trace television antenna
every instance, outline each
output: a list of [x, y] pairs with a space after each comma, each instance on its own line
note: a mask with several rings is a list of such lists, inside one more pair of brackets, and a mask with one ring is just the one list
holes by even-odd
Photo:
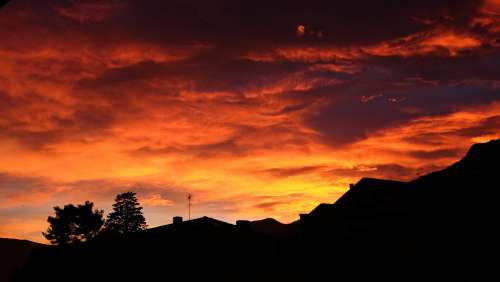
[[188, 220], [190, 220], [191, 214], [191, 200], [192, 196], [190, 192], [187, 197], [188, 201]]

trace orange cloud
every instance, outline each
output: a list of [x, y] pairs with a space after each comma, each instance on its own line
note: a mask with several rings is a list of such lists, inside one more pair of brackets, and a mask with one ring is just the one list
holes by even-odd
[[483, 43], [481, 38], [470, 33], [450, 30], [439, 27], [432, 30], [370, 45], [366, 45], [346, 47], [340, 47], [335, 45], [320, 47], [298, 47], [278, 48], [271, 53], [251, 54], [246, 55], [247, 58], [257, 61], [269, 62], [283, 60], [287, 60], [295, 62], [322, 63], [317, 66], [319, 68], [329, 68], [336, 71], [353, 73], [352, 72], [357, 70], [356, 61], [362, 61], [372, 56], [398, 56], [405, 57], [429, 55], [438, 55], [455, 56], [460, 52], [479, 48]]
[[420, 34], [417, 34], [402, 38], [363, 48], [363, 51], [370, 55], [383, 56], [401, 56], [403, 57], [416, 56], [435, 53], [439, 54], [441, 50], [446, 50], [450, 56], [456, 56], [458, 52], [470, 49], [481, 47], [481, 41], [477, 38], [468, 34], [462, 34], [451, 31], [442, 30], [438, 28], [438, 29]]
[[[353, 33], [332, 27], [330, 11], [312, 35], [307, 27], [295, 29], [302, 19], [293, 18], [291, 25], [268, 19], [262, 29], [259, 23], [248, 27], [227, 25], [224, 17], [211, 18], [212, 10], [188, 15], [154, 18], [162, 23], [154, 26], [122, 1], [73, 3], [68, 5], [41, 6], [38, 12], [14, 0], [1, 18], [0, 67], [0, 204], [0, 236], [43, 240], [40, 234], [46, 227], [45, 221], [53, 206], [92, 200], [108, 212], [116, 193], [132, 190], [137, 192], [150, 226], [168, 223], [173, 215], [186, 215], [186, 193], [194, 194], [193, 216], [209, 215], [231, 221], [241, 218], [254, 219], [271, 216], [285, 222], [296, 220], [299, 213], [306, 212], [322, 202], [333, 202], [354, 182], [364, 176], [409, 179], [449, 164], [457, 159], [471, 143], [496, 138], [500, 127], [498, 100], [497, 50], [494, 41], [496, 1], [486, 1], [474, 19], [486, 31], [478, 32], [470, 26], [454, 26], [453, 19], [432, 18], [410, 23], [403, 32], [386, 24], [382, 33], [367, 26], [353, 26]], [[348, 11], [357, 15], [358, 7]]]
[[164, 198], [159, 194], [154, 194], [146, 198], [141, 198], [140, 201], [143, 205], [150, 206], [171, 206], [174, 204], [171, 200]]
[[500, 1], [496, 0], [485, 0], [481, 6], [479, 15], [474, 18], [472, 22], [474, 24], [478, 24], [486, 28], [488, 31], [496, 33], [500, 32]]

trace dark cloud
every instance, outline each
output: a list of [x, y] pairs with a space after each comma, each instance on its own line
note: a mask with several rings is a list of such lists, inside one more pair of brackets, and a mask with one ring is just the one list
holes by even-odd
[[[436, 25], [461, 26], [469, 22], [482, 1], [474, 0], [444, 1], [416, 0], [401, 2], [396, 0], [335, 2], [323, 0], [308, 1], [288, 0], [272, 1], [242, 1], [220, 0], [210, 3], [198, 0], [180, 1], [111, 1], [103, 2], [89, 1], [77, 2], [68, 0], [43, 2], [33, 1], [17, 1], [6, 7], [6, 11], [23, 10], [32, 10], [37, 12], [25, 22], [31, 29], [54, 32], [65, 38], [76, 34], [84, 38], [91, 38], [96, 45], [117, 45], [132, 41], [145, 42], [170, 46], [182, 46], [200, 43], [219, 46], [222, 52], [228, 54], [279, 46], [338, 45], [368, 44], [397, 38], [428, 29], [427, 25], [416, 19], [424, 19], [432, 22]], [[322, 37], [304, 37], [298, 40], [295, 31], [299, 24], [305, 25], [306, 30], [322, 30]], [[43, 22], [47, 18], [56, 20]]]
[[154, 148], [149, 146], [141, 147], [129, 153], [133, 156], [140, 157], [157, 156], [173, 154], [182, 154], [191, 155], [200, 158], [211, 158], [233, 156], [243, 156], [252, 148], [247, 148], [244, 146], [237, 144], [236, 139], [231, 138], [220, 142], [200, 144], [198, 145], [175, 145], [164, 147], [160, 147]]
[[456, 131], [455, 133], [459, 135], [471, 137], [476, 136], [495, 134], [498, 134], [500, 131], [500, 115], [490, 117], [483, 120], [478, 124], [474, 126], [461, 129]]
[[[179, 90], [206, 91], [230, 91], [238, 93], [251, 88], [260, 88], [290, 75], [302, 69], [304, 64], [285, 62], [261, 62], [244, 59], [231, 59], [222, 54], [206, 56], [198, 56], [178, 62], [171, 62], [163, 63], [151, 61], [145, 61], [132, 65], [108, 69], [94, 78], [84, 78], [77, 84], [84, 89], [112, 89], [118, 87], [133, 87], [139, 83], [143, 90], [154, 93], [155, 89], [148, 87], [147, 83], [156, 79], [171, 83], [171, 92], [166, 92], [167, 95], [175, 95]], [[166, 93], [163, 88], [160, 93]]]
[[317, 172], [326, 168], [328, 168], [325, 166], [305, 166], [301, 167], [294, 167], [276, 168], [272, 168], [260, 171], [258, 172], [275, 177], [283, 178], [290, 177], [298, 176], [312, 173]]
[[[198, 1], [127, 1], [125, 7], [119, 10], [104, 22], [88, 24], [85, 28], [87, 32], [102, 34], [108, 40], [124, 38], [168, 44], [174, 42], [186, 42], [201, 41], [223, 43], [234, 48], [256, 48], [245, 44], [249, 42], [269, 45], [278, 43], [285, 44], [296, 43], [295, 28], [300, 24], [322, 30], [324, 35], [319, 42], [345, 44], [373, 42], [411, 34], [427, 27], [412, 19], [420, 17], [433, 20], [438, 23], [456, 25], [470, 21], [471, 11], [477, 10], [481, 1], [407, 1], [403, 4], [396, 0], [334, 2], [321, 0], [304, 2], [296, 0], [289, 1], [238, 1], [222, 0], [209, 3]], [[68, 3], [57, 3], [56, 7], [67, 7]]]
[[0, 192], [5, 193], [4, 195], [14, 193], [29, 193], [35, 190], [49, 186], [50, 182], [46, 179], [41, 177], [37, 177], [25, 176], [16, 175], [4, 172], [0, 172]]
[[276, 196], [262, 196], [255, 198], [260, 202], [256, 204], [255, 203], [254, 208], [260, 209], [269, 212], [275, 211], [276, 208], [282, 205], [285, 205], [290, 204], [294, 202], [298, 199], [304, 197], [304, 194], [300, 193], [291, 193], [293, 194], [288, 194]]
[[452, 158], [457, 159], [465, 153], [464, 149], [460, 148], [453, 148], [449, 149], [443, 149], [427, 151], [421, 150], [411, 151], [407, 153], [412, 157], [419, 159], [432, 159], [430, 160], [445, 158]]
[[291, 105], [283, 107], [283, 108], [278, 111], [267, 113], [269, 115], [275, 116], [279, 115], [283, 115], [298, 111], [304, 110], [305, 109], [311, 105], [310, 103], [303, 103], [301, 104]]
[[445, 135], [441, 133], [423, 133], [425, 134], [421, 134], [410, 136], [406, 136], [402, 138], [402, 140], [411, 144], [420, 144], [432, 146], [438, 146], [447, 145]]
[[[337, 167], [329, 165], [294, 167], [274, 168], [258, 171], [258, 173], [278, 178], [285, 178], [311, 174], [312, 175], [321, 175], [325, 178], [335, 182], [344, 177], [352, 177], [359, 178], [366, 177], [385, 178], [399, 180], [411, 180], [423, 174], [439, 169], [439, 167], [432, 165], [417, 167], [413, 167], [390, 163], [385, 163], [381, 164], [360, 164], [353, 167]], [[448, 150], [424, 151], [414, 151], [410, 153], [412, 157], [423, 159], [436, 159], [461, 156], [464, 153], [463, 150], [457, 149], [455, 150], [452, 149]]]
[[359, 99], [362, 93], [342, 97], [338, 100], [325, 105], [317, 111], [306, 117], [306, 123], [319, 132], [322, 141], [333, 146], [345, 145], [365, 138], [369, 134], [374, 132], [379, 129], [389, 127], [410, 119], [416, 115], [403, 110], [401, 106], [392, 104], [386, 101], [378, 101], [375, 103], [362, 103]]
[[[52, 111], [51, 107], [56, 108], [57, 102], [39, 95], [34, 94], [27, 97], [13, 97], [5, 94], [3, 101], [0, 104], [0, 109], [5, 109], [0, 115], [6, 122], [4, 124], [0, 123], [0, 136], [9, 139], [14, 139], [29, 148], [37, 150], [45, 150], [47, 145], [58, 143], [65, 140], [70, 140], [80, 142], [86, 142], [109, 134], [107, 130], [111, 128], [115, 123], [116, 119], [116, 112], [105, 107], [91, 106], [82, 106], [76, 109], [69, 115], [65, 115]], [[34, 125], [32, 121], [27, 121], [26, 116], [32, 116], [39, 124]]]
[[330, 178], [334, 181], [341, 177], [360, 177], [358, 178], [366, 177], [379, 178], [397, 180], [411, 180], [419, 176], [438, 169], [439, 167], [432, 165], [417, 168], [404, 166], [399, 164], [388, 163], [384, 164], [374, 164], [360, 165], [350, 168], [334, 168], [322, 173], [326, 178]]
[[[287, 148], [297, 149], [306, 151], [308, 149], [303, 145], [309, 140], [309, 136], [305, 134], [297, 134], [296, 128], [286, 123], [280, 123], [267, 126], [252, 126], [236, 124], [222, 124], [227, 128], [233, 129], [234, 133], [229, 137], [220, 141], [214, 142], [203, 142], [203, 140], [198, 140], [197, 144], [173, 144], [165, 146], [143, 146], [128, 152], [130, 156], [137, 157], [147, 157], [178, 154], [191, 156], [197, 158], [205, 159], [218, 158], [234, 158], [242, 157], [261, 152], [270, 152], [276, 150]], [[280, 138], [280, 142], [276, 143], [276, 138]]]
[[[402, 49], [427, 36], [430, 31], [436, 28], [483, 38], [484, 34], [470, 30], [469, 24], [478, 12], [482, 1], [397, 1], [351, 1], [347, 2], [315, 1], [254, 1], [250, 2], [222, 0], [211, 3], [191, 1], [112, 1], [104, 3], [93, 1], [52, 1], [48, 3], [32, 3], [22, 1], [8, 7], [13, 17], [19, 9], [28, 11], [19, 33], [28, 32], [38, 46], [55, 46], [49, 41], [61, 38], [56, 47], [63, 50], [81, 44], [105, 54], [121, 46], [135, 44], [161, 46], [163, 51], [195, 50], [197, 45], [204, 47], [178, 60], [163, 62], [148, 57], [123, 66], [100, 66], [99, 71], [83, 76], [76, 81], [76, 95], [82, 100], [109, 100], [114, 109], [93, 109], [97, 113], [92, 120], [77, 111], [70, 120], [58, 119], [62, 122], [74, 123], [78, 130], [87, 131], [86, 124], [96, 124], [96, 129], [103, 129], [115, 122], [116, 117], [106, 114], [141, 110], [135, 108], [137, 100], [159, 96], [178, 97], [182, 91], [207, 92], [231, 92], [218, 103], [265, 104], [266, 100], [253, 101], [239, 94], [254, 89], [262, 89], [293, 75], [298, 75], [297, 79], [307, 81], [312, 79], [338, 82], [335, 86], [321, 84], [309, 86], [305, 89], [284, 89], [281, 96], [274, 98], [280, 107], [268, 114], [277, 115], [303, 114], [305, 125], [317, 131], [321, 140], [333, 146], [341, 146], [363, 139], [372, 132], [406, 122], [420, 116], [446, 114], [462, 106], [487, 103], [498, 100], [498, 90], [491, 87], [496, 81], [496, 67], [499, 57], [495, 48], [483, 46], [476, 52], [465, 52], [453, 57], [447, 52], [428, 56], [374, 55], [365, 54], [360, 58], [339, 60], [331, 59], [333, 64], [357, 66], [360, 72], [352, 73], [320, 70], [321, 64], [283, 59], [257, 60], [245, 57], [249, 52], [259, 55], [286, 48], [320, 47], [324, 49], [342, 47], [354, 51], [359, 47], [389, 42]], [[73, 134], [56, 128], [42, 132], [9, 132], [8, 134], [29, 140], [46, 140], [39, 143], [56, 142], [61, 134]], [[57, 63], [67, 67], [59, 69], [58, 73], [84, 74], [83, 61], [55, 61], [51, 59], [37, 65], [37, 69], [42, 70]], [[298, 38], [295, 32], [299, 24], [316, 31], [321, 30], [322, 36]], [[359, 103], [361, 98], [375, 95], [383, 97], [366, 103]], [[409, 43], [399, 38], [416, 34], [420, 36]], [[234, 146], [234, 144], [214, 144], [211, 149]], [[32, 37], [33, 33], [48, 34], [47, 39]], [[42, 24], [42, 19], [54, 19]]]
[[[357, 79], [353, 82], [347, 82], [342, 85], [329, 89], [329, 97], [326, 89], [318, 96], [327, 101], [317, 110], [306, 114], [305, 119], [306, 124], [318, 131], [323, 141], [334, 146], [341, 146], [363, 139], [379, 130], [402, 124], [419, 117], [445, 115], [472, 106], [484, 106], [499, 100], [499, 89], [486, 85], [471, 83], [433, 86], [423, 85], [408, 87], [392, 86], [400, 80], [400, 74], [388, 69], [385, 75], [377, 71], [373, 76], [378, 78]], [[364, 103], [362, 97], [369, 97], [377, 94], [378, 98]]]
[[133, 65], [129, 65], [121, 67], [110, 68], [106, 70], [96, 78], [90, 78], [82, 79], [78, 84], [84, 88], [93, 89], [107, 87], [116, 87], [122, 84], [136, 84], [136, 83], [157, 77], [161, 77], [168, 73], [168, 66], [151, 61], [143, 61], [145, 62], [140, 62]]
[[260, 203], [254, 206], [256, 207], [256, 208], [268, 211], [273, 211], [276, 206], [283, 204], [283, 202], [281, 201], [277, 201], [273, 202], [268, 202]]
[[415, 84], [424, 82], [434, 82], [443, 85], [451, 84], [451, 85], [463, 82], [480, 81], [497, 81], [496, 67], [500, 62], [500, 54], [497, 49], [487, 49], [478, 50], [457, 56], [451, 58], [447, 56], [419, 56], [407, 58], [398, 56], [388, 57], [371, 58], [366, 62], [373, 64], [382, 66], [388, 69], [397, 69], [397, 75], [401, 78], [420, 78], [420, 80], [414, 80]]
[[[404, 137], [403, 140], [412, 144], [426, 145], [436, 147], [450, 146], [448, 139], [451, 137], [463, 137], [472, 138], [478, 136], [486, 136], [490, 135], [495, 136], [500, 132], [500, 116], [497, 115], [482, 119], [474, 125], [468, 126], [453, 130], [444, 130], [440, 132], [432, 133], [422, 133]], [[453, 148], [449, 149], [423, 151], [410, 151], [409, 154], [417, 158], [427, 158], [431, 159], [443, 157], [458, 157], [464, 155], [466, 148]]]
[[[34, 176], [10, 173], [4, 172], [0, 172], [0, 214], [5, 212], [5, 210], [19, 208], [26, 209], [25, 213], [40, 213], [40, 207], [45, 205], [50, 198], [57, 192], [56, 183], [47, 178]], [[23, 212], [19, 212], [19, 214], [23, 214]]]
[[102, 201], [111, 202], [117, 194], [129, 191], [136, 192], [140, 198], [148, 199], [154, 195], [158, 195], [160, 199], [167, 199], [173, 202], [171, 204], [182, 203], [185, 201], [185, 197], [187, 193], [187, 189], [188, 188], [173, 184], [157, 184], [141, 181], [135, 181], [131, 182], [127, 181], [112, 179], [88, 179], [90, 180], [85, 180], [69, 182], [64, 185], [68, 187], [67, 192], [77, 194], [92, 195], [93, 198]]

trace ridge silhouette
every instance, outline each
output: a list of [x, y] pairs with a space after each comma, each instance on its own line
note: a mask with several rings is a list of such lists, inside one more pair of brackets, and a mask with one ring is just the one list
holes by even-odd
[[6, 238], [0, 238], [0, 282], [9, 281], [13, 274], [22, 268], [26, 261], [35, 249], [45, 246], [44, 245], [26, 240], [22, 240]]
[[102, 236], [88, 243], [59, 247], [38, 248], [27, 262], [23, 270], [17, 273], [15, 281], [272, 281], [462, 281], [500, 281], [500, 180], [500, 139], [473, 145], [463, 159], [444, 169], [407, 182], [367, 178], [361, 179], [333, 204], [320, 204], [308, 214], [302, 214], [299, 220], [289, 224], [282, 224], [273, 219], [254, 221], [238, 221], [236, 225], [206, 217], [161, 226], [122, 236]]

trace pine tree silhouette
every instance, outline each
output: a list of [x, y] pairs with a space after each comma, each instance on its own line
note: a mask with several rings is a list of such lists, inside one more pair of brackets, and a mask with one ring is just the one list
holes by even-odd
[[105, 225], [106, 232], [107, 231], [115, 233], [126, 234], [143, 230], [147, 228], [147, 224], [142, 212], [142, 208], [139, 203], [135, 193], [133, 192], [125, 192], [127, 193], [118, 194], [115, 199], [115, 204], [113, 204], [113, 211], [108, 216]]

